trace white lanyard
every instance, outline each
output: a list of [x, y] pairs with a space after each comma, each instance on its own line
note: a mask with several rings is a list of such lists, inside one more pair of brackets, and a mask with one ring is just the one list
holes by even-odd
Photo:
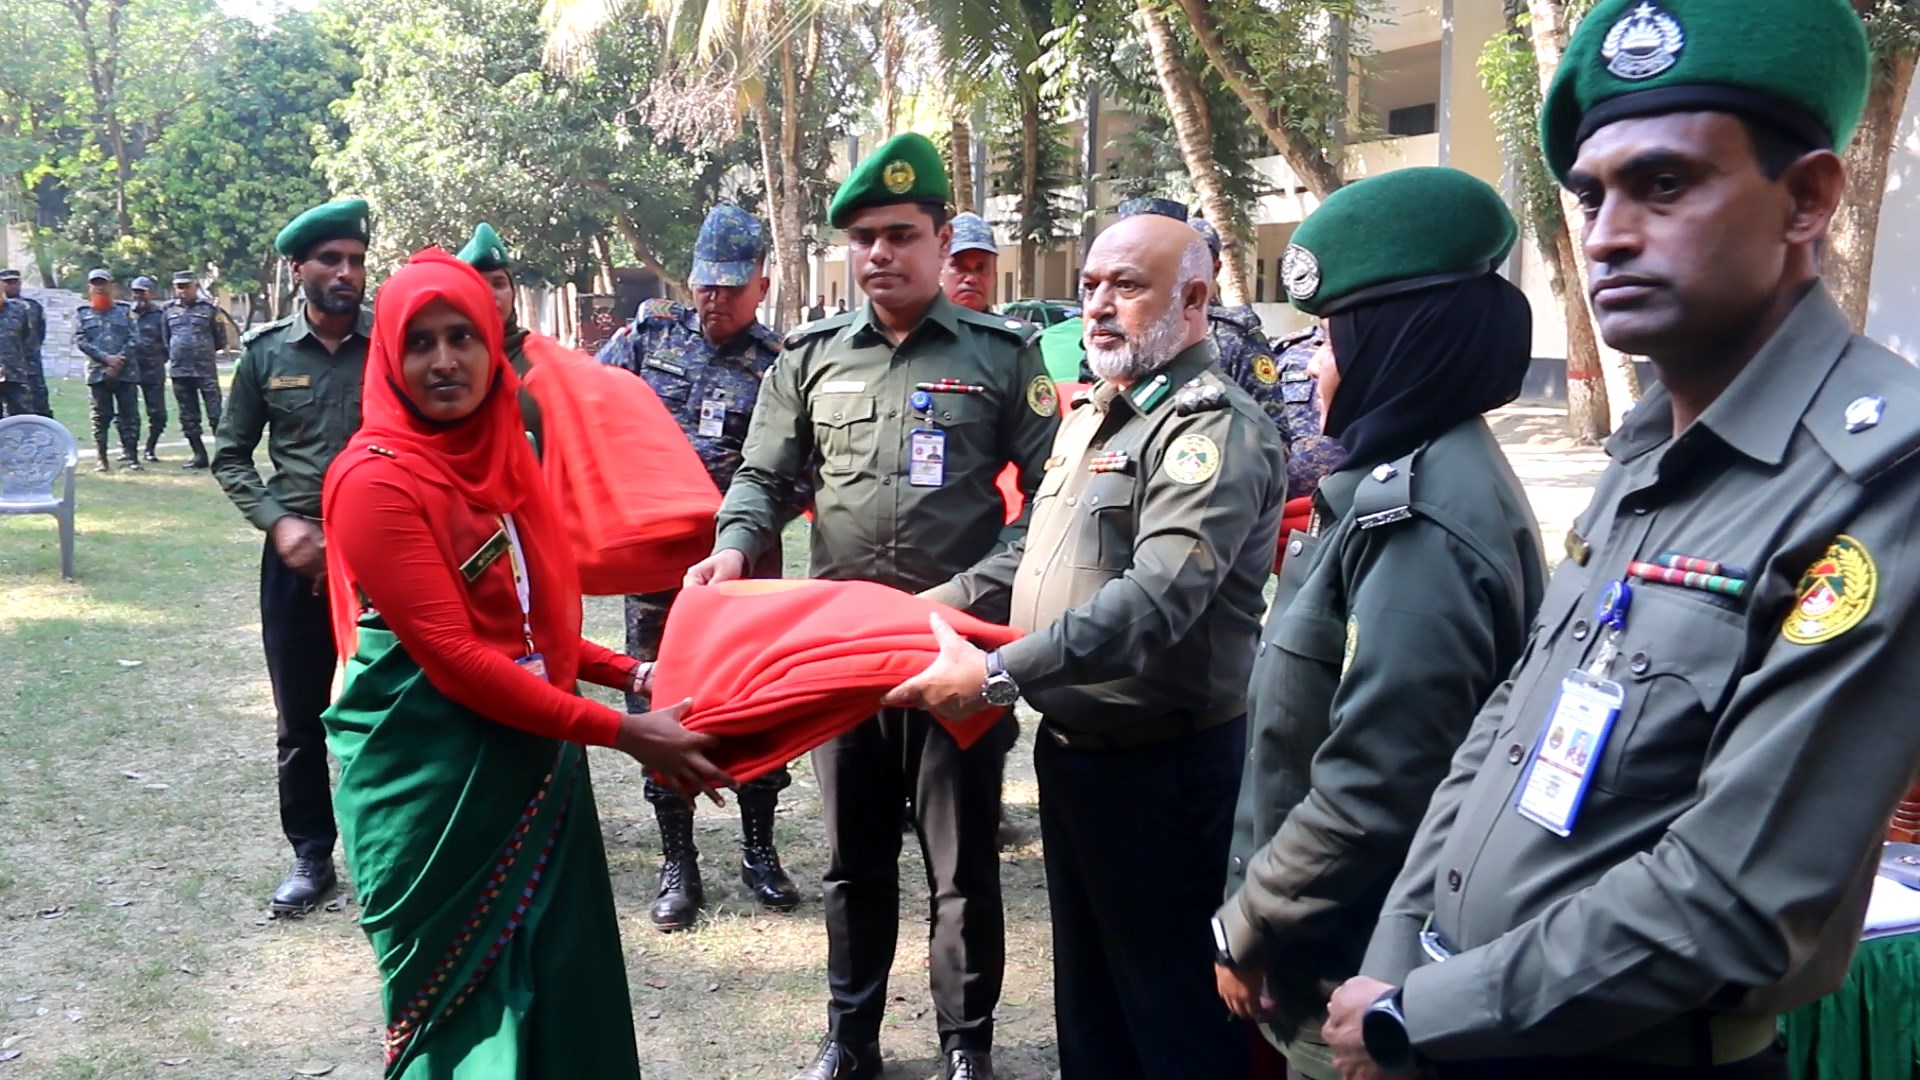
[[530, 619], [530, 583], [526, 559], [511, 514], [503, 514], [501, 520], [510, 545], [509, 557], [516, 594], [522, 618], [523, 635], [528, 656], [536, 654]]

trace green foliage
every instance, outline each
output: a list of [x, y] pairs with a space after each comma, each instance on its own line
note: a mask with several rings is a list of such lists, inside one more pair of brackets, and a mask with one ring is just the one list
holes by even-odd
[[1478, 59], [1478, 71], [1491, 102], [1497, 137], [1505, 158], [1519, 180], [1524, 224], [1537, 237], [1550, 236], [1565, 223], [1557, 185], [1546, 165], [1539, 141], [1538, 122], [1542, 103], [1536, 54], [1525, 28], [1529, 18], [1523, 14], [1516, 18], [1517, 29], [1492, 36]]
[[1256, 78], [1262, 97], [1290, 131], [1303, 133], [1315, 144], [1328, 148], [1336, 162], [1347, 120], [1347, 100], [1336, 74], [1341, 53], [1355, 59], [1363, 54], [1368, 27], [1381, 19], [1381, 0], [1210, 0], [1209, 8], [1219, 32], [1245, 60]]

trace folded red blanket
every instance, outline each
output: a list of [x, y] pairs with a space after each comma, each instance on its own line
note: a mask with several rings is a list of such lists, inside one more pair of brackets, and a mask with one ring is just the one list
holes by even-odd
[[[690, 729], [723, 737], [713, 761], [741, 783], [782, 766], [875, 715], [886, 692], [925, 669], [939, 653], [928, 617], [937, 612], [963, 636], [984, 648], [996, 648], [1019, 638], [1021, 631], [976, 619], [954, 609], [871, 581], [744, 580], [682, 590], [670, 611], [659, 652], [652, 699], [661, 706], [691, 698], [693, 705], [683, 722]], [[1004, 710], [990, 709], [957, 722], [942, 721], [963, 748], [973, 744], [998, 722]]]

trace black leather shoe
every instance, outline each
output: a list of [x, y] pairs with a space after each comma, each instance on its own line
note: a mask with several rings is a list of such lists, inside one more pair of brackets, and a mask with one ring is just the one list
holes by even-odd
[[192, 450], [193, 455], [190, 461], [182, 465], [182, 469], [187, 470], [205, 469], [209, 467], [209, 461], [203, 442], [199, 436], [188, 436], [187, 441]]
[[773, 827], [776, 799], [772, 797], [740, 797], [742, 828], [741, 881], [762, 907], [778, 912], [792, 911], [800, 903], [799, 891], [780, 863], [773, 839]]
[[941, 1080], [994, 1080], [991, 1052], [959, 1049], [947, 1053], [942, 1067]]
[[692, 833], [693, 813], [691, 805], [676, 797], [669, 801], [655, 804], [656, 817], [662, 837], [663, 861], [656, 898], [650, 910], [650, 921], [661, 932], [670, 932], [689, 929], [695, 924], [705, 899]]
[[874, 1080], [882, 1075], [883, 1066], [877, 1042], [857, 1049], [829, 1038], [822, 1043], [817, 1057], [809, 1067], [794, 1075], [793, 1080]]
[[156, 463], [160, 461], [156, 453], [153, 445], [149, 445], [144, 453], [144, 461], [151, 463]]
[[302, 915], [313, 910], [337, 886], [337, 877], [331, 858], [296, 858], [290, 875], [277, 888], [270, 901], [270, 911], [276, 915]]

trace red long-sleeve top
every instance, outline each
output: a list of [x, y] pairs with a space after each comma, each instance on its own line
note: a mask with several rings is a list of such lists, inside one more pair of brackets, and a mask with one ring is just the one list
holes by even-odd
[[[501, 526], [498, 518], [469, 506], [453, 492], [405, 478], [398, 465], [384, 468], [369, 464], [353, 470], [344, 480], [329, 527], [330, 543], [337, 544], [367, 598], [435, 688], [455, 702], [499, 723], [534, 733], [590, 745], [612, 745], [622, 720], [615, 710], [558, 688], [514, 662], [526, 652], [510, 558], [499, 557], [470, 583], [447, 560], [434, 534], [434, 523], [446, 531], [453, 553], [475, 553]], [[583, 639], [578, 678], [620, 690], [630, 686], [637, 661]], [[431, 507], [420, 505], [423, 496], [437, 502]]]

